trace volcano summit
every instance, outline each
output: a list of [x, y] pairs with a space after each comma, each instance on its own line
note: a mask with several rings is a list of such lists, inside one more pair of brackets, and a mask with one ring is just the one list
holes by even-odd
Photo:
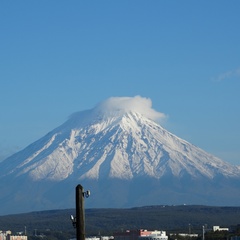
[[178, 204], [239, 205], [240, 187], [240, 171], [238, 167], [229, 164], [176, 136], [161, 127], [158, 122], [165, 118], [164, 114], [157, 112], [151, 108], [151, 100], [137, 96], [132, 98], [128, 97], [111, 98], [101, 103], [92, 109], [72, 114], [66, 122], [29, 146], [0, 163], [0, 185], [1, 189], [0, 196], [0, 214], [24, 212], [29, 211], [74, 207], [75, 195], [75, 186], [80, 183], [87, 189], [91, 189], [91, 197], [87, 200], [86, 207], [98, 208], [103, 207], [130, 207], [147, 205]]

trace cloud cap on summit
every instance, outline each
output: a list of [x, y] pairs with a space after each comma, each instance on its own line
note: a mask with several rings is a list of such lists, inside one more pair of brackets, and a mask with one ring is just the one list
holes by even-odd
[[137, 112], [141, 114], [147, 118], [151, 119], [155, 121], [161, 121], [165, 119], [166, 119], [166, 115], [164, 113], [158, 112], [152, 108], [152, 102], [150, 98], [140, 97], [142, 96], [136, 95], [138, 96], [130, 97], [111, 97], [99, 103], [93, 110], [99, 112], [103, 113], [105, 115], [114, 111], [121, 111], [124, 113], [133, 112]]

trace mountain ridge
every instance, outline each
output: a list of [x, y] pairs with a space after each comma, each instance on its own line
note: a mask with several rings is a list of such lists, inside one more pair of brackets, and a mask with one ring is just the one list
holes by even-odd
[[[161, 201], [166, 205], [170, 200], [173, 204], [187, 202], [208, 204], [209, 202], [222, 202], [236, 205], [237, 201], [231, 200], [229, 194], [232, 190], [236, 197], [240, 195], [238, 188], [240, 181], [240, 168], [229, 164], [169, 132], [155, 121], [156, 117], [163, 116], [151, 110], [138, 112], [126, 104], [133, 99], [122, 99], [124, 104], [120, 101], [119, 105], [112, 106], [111, 101], [119, 102], [119, 98], [106, 101], [93, 109], [72, 114], [67, 121], [24, 149], [0, 163], [0, 168], [4, 170], [0, 174], [0, 185], [3, 190], [0, 194], [0, 204], [14, 205], [21, 203], [27, 209], [23, 202], [26, 197], [31, 198], [37, 195], [36, 199], [31, 199], [32, 205], [37, 204], [48, 209], [57, 201], [57, 195], [61, 198], [58, 206], [73, 206], [74, 185], [80, 182], [91, 188], [98, 199], [97, 203], [90, 200], [91, 204], [99, 207], [104, 206], [122, 206], [126, 207], [143, 205], [150, 197], [152, 203], [157, 204]], [[147, 187], [148, 197], [138, 191], [140, 186]], [[106, 190], [111, 193], [107, 199], [102, 198]], [[64, 189], [69, 195], [68, 197], [59, 192]], [[12, 201], [5, 202], [9, 197]], [[225, 189], [223, 194], [221, 189]]]
[[[172, 171], [174, 176], [180, 176], [183, 169], [193, 176], [202, 175], [212, 179], [216, 174], [213, 169], [218, 168], [219, 173], [224, 175], [239, 176], [238, 168], [226, 163], [184, 140], [170, 133], [154, 122], [145, 118], [138, 114], [132, 112], [113, 118], [108, 118], [103, 121], [98, 121], [86, 128], [71, 128], [71, 131], [66, 132], [64, 123], [61, 128], [57, 128], [41, 139], [39, 143], [45, 142], [44, 146], [37, 149], [32, 155], [27, 157], [16, 169], [20, 169], [26, 166], [19, 174], [23, 174], [29, 171], [34, 180], [49, 178], [54, 181], [63, 180], [73, 173], [75, 159], [82, 159], [80, 164], [75, 168], [85, 167], [84, 174], [79, 178], [94, 178], [98, 179], [99, 169], [103, 161], [107, 158], [106, 153], [112, 155], [111, 171], [109, 176], [129, 179], [141, 172], [153, 177], [160, 178], [166, 170]], [[102, 155], [96, 163], [92, 166], [97, 151], [103, 151]], [[87, 145], [87, 153], [81, 154], [84, 149], [83, 143]], [[139, 159], [146, 160], [137, 165]], [[88, 164], [88, 168], [86, 170], [86, 160]], [[39, 142], [38, 140], [34, 146], [35, 147]], [[120, 160], [114, 161], [115, 158]], [[124, 165], [120, 168], [121, 163]], [[96, 138], [99, 143], [96, 143]], [[27, 166], [31, 163], [30, 167]]]

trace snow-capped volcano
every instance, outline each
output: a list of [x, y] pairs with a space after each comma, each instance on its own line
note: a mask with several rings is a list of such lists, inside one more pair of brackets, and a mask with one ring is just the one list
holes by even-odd
[[[26, 148], [10, 157], [0, 164], [1, 171], [0, 176], [1, 194], [0, 204], [8, 206], [17, 211], [22, 211], [74, 206], [74, 184], [83, 183], [93, 189], [93, 200], [90, 200], [90, 206], [97, 207], [117, 207], [156, 204], [174, 204], [183, 202], [196, 203], [212, 203], [237, 204], [226, 196], [229, 190], [233, 190], [233, 184], [239, 184], [240, 176], [240, 169], [231, 165], [209, 154], [197, 147], [177, 137], [160, 126], [156, 120], [162, 120], [166, 116], [151, 109], [151, 100], [137, 96], [133, 98], [111, 98], [101, 103], [91, 110], [84, 111], [73, 114], [66, 122]], [[139, 192], [140, 186], [148, 186], [148, 198]], [[102, 198], [103, 192], [110, 191], [110, 196]], [[225, 192], [221, 195], [218, 189], [223, 187], [227, 188]], [[71, 199], [62, 192], [70, 192]], [[211, 188], [215, 188], [213, 192], [217, 196], [211, 195]], [[172, 196], [178, 196], [180, 200], [171, 198]], [[24, 205], [27, 196], [29, 202]], [[200, 187], [203, 182], [205, 187]], [[240, 193], [237, 189], [236, 195]], [[11, 199], [8, 203], [6, 199]]]

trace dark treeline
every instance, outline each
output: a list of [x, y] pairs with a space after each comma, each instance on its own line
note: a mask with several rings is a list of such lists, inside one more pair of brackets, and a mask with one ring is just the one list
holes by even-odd
[[[86, 235], [112, 235], [114, 232], [137, 229], [162, 230], [173, 233], [175, 232], [196, 233], [202, 233], [202, 225], [207, 229], [212, 229], [212, 226], [229, 227], [240, 224], [240, 207], [215, 207], [211, 206], [185, 205], [179, 206], [151, 206], [122, 209], [85, 209], [85, 217]], [[27, 231], [27, 235], [33, 235], [50, 234], [51, 232], [55, 232], [69, 236], [75, 235], [75, 230], [72, 225], [70, 218], [70, 214], [75, 216], [75, 209], [68, 209], [64, 210], [57, 210], [34, 212], [12, 215], [0, 216], [0, 230], [10, 230], [14, 233]]]

